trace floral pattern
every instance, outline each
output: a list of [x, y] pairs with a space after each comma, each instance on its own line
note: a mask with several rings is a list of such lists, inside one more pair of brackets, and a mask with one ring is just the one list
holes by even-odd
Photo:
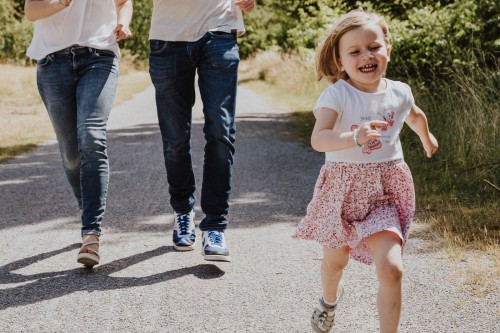
[[327, 247], [334, 248], [349, 246], [352, 258], [368, 265], [373, 264], [373, 258], [366, 241], [367, 237], [383, 230], [387, 230], [397, 233], [402, 240], [403, 247], [406, 242], [410, 225], [414, 215], [415, 207], [415, 198], [413, 181], [409, 166], [402, 160], [385, 162], [369, 163], [352, 163], [327, 161], [321, 170], [316, 183], [312, 200], [308, 206], [306, 215], [299, 224], [293, 235], [294, 238], [314, 240]]

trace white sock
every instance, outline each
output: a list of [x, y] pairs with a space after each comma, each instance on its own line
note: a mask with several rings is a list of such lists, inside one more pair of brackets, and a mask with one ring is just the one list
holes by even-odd
[[332, 303], [332, 302], [327, 301], [323, 295], [322, 298], [322, 299], [325, 304], [329, 307], [331, 307], [335, 306], [338, 302], [339, 298], [338, 300], [338, 296], [336, 300], [336, 301]]

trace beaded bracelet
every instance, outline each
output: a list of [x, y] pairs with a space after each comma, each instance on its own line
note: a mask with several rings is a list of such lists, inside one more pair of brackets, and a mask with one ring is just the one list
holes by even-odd
[[359, 144], [358, 141], [358, 129], [356, 129], [358, 128], [354, 129], [353, 135], [353, 139], [355, 143], [358, 147], [363, 147], [363, 145]]

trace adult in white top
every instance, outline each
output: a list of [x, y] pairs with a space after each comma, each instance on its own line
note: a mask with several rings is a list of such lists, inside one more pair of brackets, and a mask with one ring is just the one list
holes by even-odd
[[206, 140], [201, 197], [201, 208], [205, 216], [199, 225], [202, 232], [203, 254], [205, 260], [231, 261], [223, 233], [227, 226], [228, 203], [231, 186], [235, 133], [235, 107], [239, 58], [237, 39], [244, 31], [242, 11], [249, 13], [255, 6], [255, 0], [186, 0], [182, 1], [168, 0], [155, 0], [150, 33], [150, 73], [156, 92], [157, 111], [163, 142], [163, 147], [171, 204], [175, 212], [173, 239], [174, 247], [180, 251], [193, 250], [196, 237], [194, 220], [195, 186], [190, 141], [192, 122], [192, 108], [195, 102], [195, 77], [197, 73], [205, 120], [204, 131]]
[[30, 20], [35, 21], [35, 28], [32, 42], [26, 54], [37, 61], [37, 83], [40, 94], [49, 114], [58, 142], [66, 175], [81, 210], [81, 223], [82, 246], [77, 257], [77, 261], [87, 266], [93, 266], [99, 263], [99, 237], [101, 233], [101, 223], [105, 212], [106, 198], [109, 179], [109, 168], [106, 145], [106, 128], [116, 89], [118, 74], [118, 60], [119, 53], [117, 41], [130, 37], [129, 23], [132, 15], [132, 0], [26, 0], [25, 5], [25, 15]]

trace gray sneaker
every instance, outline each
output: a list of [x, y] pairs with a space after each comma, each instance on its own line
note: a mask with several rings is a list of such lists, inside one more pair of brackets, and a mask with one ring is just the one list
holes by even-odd
[[344, 290], [343, 284], [339, 283], [337, 294], [337, 301], [336, 305], [330, 307], [324, 303], [323, 297], [320, 298], [318, 304], [315, 308], [311, 320], [311, 324], [314, 332], [319, 333], [324, 333], [329, 332], [333, 328], [336, 307], [338, 303], [342, 297]]

